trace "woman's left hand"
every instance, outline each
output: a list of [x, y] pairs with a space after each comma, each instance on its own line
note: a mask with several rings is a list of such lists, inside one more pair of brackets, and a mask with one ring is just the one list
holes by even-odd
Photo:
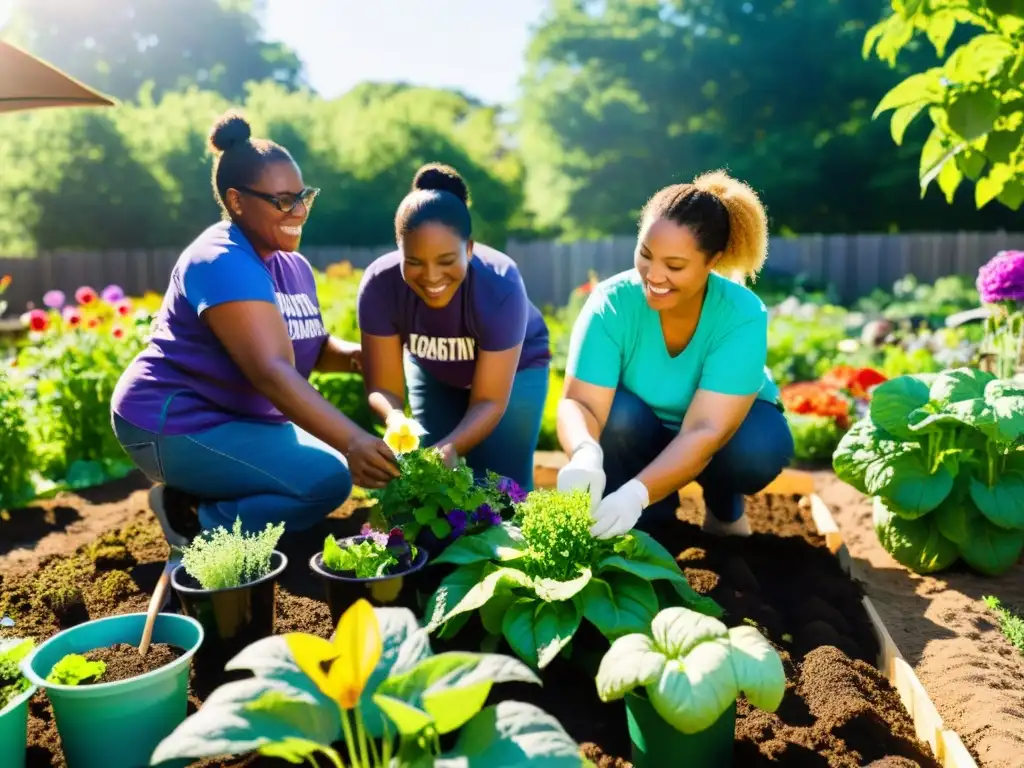
[[603, 498], [593, 514], [594, 523], [589, 531], [597, 539], [608, 539], [627, 534], [636, 524], [649, 502], [648, 489], [638, 480], [632, 479], [614, 492]]
[[439, 447], [442, 460], [449, 469], [455, 469], [458, 463], [459, 457], [453, 444], [449, 443]]

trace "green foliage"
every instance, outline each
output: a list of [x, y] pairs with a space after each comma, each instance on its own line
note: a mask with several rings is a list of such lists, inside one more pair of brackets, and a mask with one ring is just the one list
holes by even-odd
[[645, 692], [655, 710], [672, 727], [685, 734], [699, 733], [713, 725], [742, 693], [752, 706], [773, 713], [781, 704], [786, 688], [786, 676], [780, 655], [755, 627], [746, 625], [728, 629], [721, 621], [678, 606], [661, 611], [643, 632], [630, 634], [616, 639], [601, 661], [596, 680], [599, 697], [605, 702], [619, 699], [639, 688]]
[[440, 630], [442, 636], [454, 636], [471, 612], [478, 611], [485, 629], [492, 635], [503, 635], [518, 656], [535, 668], [545, 668], [571, 641], [584, 618], [610, 639], [647, 627], [661, 606], [681, 601], [704, 613], [717, 616], [721, 610], [715, 602], [693, 591], [672, 555], [646, 534], [638, 531], [606, 541], [593, 540], [582, 518], [589, 506], [584, 492], [533, 491], [519, 510], [523, 529], [507, 523], [455, 541], [434, 562], [460, 566], [443, 581], [426, 606], [425, 617], [429, 631]]
[[1024, 618], [1005, 607], [996, 596], [984, 596], [983, 601], [986, 606], [997, 615], [1000, 629], [1009, 642], [1024, 655]]
[[[922, 113], [927, 113], [933, 127], [920, 153], [919, 178], [922, 197], [934, 180], [950, 204], [964, 179], [974, 183], [975, 204], [979, 210], [994, 200], [1015, 211], [1024, 203], [1024, 4], [1015, 0], [892, 0], [892, 15], [867, 30], [862, 51], [866, 59], [873, 52], [877, 58], [895, 66], [898, 55], [923, 33], [943, 63], [907, 77], [885, 94], [875, 109], [875, 116], [891, 110], [890, 128], [894, 142], [901, 145], [908, 126]], [[969, 31], [962, 43], [949, 47], [954, 35], [966, 27]]]
[[91, 661], [79, 654], [72, 653], [65, 656], [56, 663], [45, 680], [50, 684], [75, 686], [85, 683], [94, 683], [100, 681], [106, 670], [106, 664], [102, 661]]
[[786, 412], [785, 416], [794, 440], [795, 450], [795, 458], [800, 461], [815, 462], [830, 460], [842, 437], [842, 430], [838, 427], [834, 418], [812, 414], [798, 414]]
[[[535, 674], [516, 660], [502, 655], [453, 652], [435, 655], [411, 611], [399, 608], [375, 608], [384, 650], [358, 705], [368, 734], [373, 738], [398, 739], [397, 757], [391, 765], [402, 768], [436, 764], [500, 765], [506, 768], [579, 768], [583, 763], [577, 746], [555, 719], [534, 706], [511, 701], [483, 707], [492, 687], [504, 683], [540, 683]], [[284, 637], [276, 636], [254, 642], [228, 663], [227, 670], [248, 670], [253, 677], [224, 684], [212, 693], [200, 710], [186, 719], [155, 749], [153, 763], [172, 760], [193, 761], [203, 758], [253, 752], [284, 757], [298, 763], [344, 737], [339, 707], [300, 669]], [[438, 737], [459, 732], [450, 750], [441, 753]]]
[[325, 541], [323, 552], [323, 564], [330, 570], [341, 573], [350, 572], [360, 579], [376, 578], [409, 570], [418, 554], [415, 547], [407, 543], [401, 531], [396, 529], [389, 534], [372, 532], [361, 541], [347, 541], [342, 545], [337, 542], [333, 535], [328, 535]]
[[34, 488], [31, 480], [34, 469], [30, 445], [30, 433], [25, 415], [25, 407], [24, 396], [18, 386], [10, 379], [5, 371], [0, 371], [0, 453], [3, 457], [4, 468], [0, 475], [0, 510], [4, 510], [14, 508], [34, 497]]
[[867, 495], [876, 497], [875, 526], [881, 543], [899, 562], [920, 573], [945, 569], [959, 557], [984, 575], [998, 575], [1017, 562], [1024, 544], [1024, 391], [981, 371], [961, 367], [930, 376], [903, 376], [886, 382], [873, 391], [869, 415], [854, 425], [841, 441], [832, 460], [838, 477]]
[[219, 527], [196, 538], [184, 551], [182, 561], [186, 572], [200, 583], [203, 589], [214, 590], [233, 588], [256, 581], [270, 572], [272, 555], [285, 527], [283, 523], [275, 525], [268, 523], [264, 530], [256, 533], [243, 533], [241, 519], [236, 519], [231, 532]]
[[32, 639], [0, 640], [0, 713], [15, 698], [29, 689], [31, 685], [27, 679], [22, 675], [19, 666], [20, 662], [31, 652], [35, 644]]

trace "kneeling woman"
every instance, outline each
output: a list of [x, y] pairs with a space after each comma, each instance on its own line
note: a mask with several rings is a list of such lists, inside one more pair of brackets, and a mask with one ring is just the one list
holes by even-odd
[[344, 502], [354, 482], [366, 487], [381, 487], [399, 472], [393, 455], [381, 439], [362, 430], [327, 402], [307, 381], [312, 370], [335, 372], [359, 370], [359, 346], [330, 337], [323, 326], [311, 265], [296, 251], [316, 190], [305, 186], [299, 169], [283, 146], [251, 137], [247, 121], [229, 114], [216, 125], [210, 137], [216, 154], [212, 185], [226, 220], [207, 228], [182, 254], [174, 269], [148, 345], [123, 373], [111, 402], [115, 435], [139, 468], [158, 484], [151, 493], [151, 505], [170, 543], [182, 545], [203, 528], [230, 527], [238, 517], [247, 530], [260, 530], [269, 522], [284, 522], [288, 531], [306, 530]]
[[658, 191], [642, 209], [634, 268], [607, 279], [594, 289], [572, 330], [564, 393], [558, 412], [558, 438], [571, 459], [558, 476], [559, 489], [590, 487], [595, 509], [592, 533], [600, 539], [622, 534], [633, 528], [648, 529], [674, 517], [680, 488], [694, 480], [701, 485], [706, 505], [705, 531], [746, 536], [750, 531], [742, 496], [758, 492], [775, 479], [793, 456], [793, 442], [779, 402], [778, 390], [767, 372], [767, 310], [751, 290], [722, 275], [757, 276], [767, 255], [767, 216], [754, 190], [718, 171]]
[[358, 297], [364, 376], [371, 407], [385, 421], [401, 414], [407, 384], [411, 414], [426, 429], [425, 443], [439, 446], [448, 461], [463, 455], [478, 476], [490, 469], [513, 479], [526, 489], [532, 488], [533, 462], [547, 390], [550, 359], [547, 327], [540, 312], [530, 302], [517, 267], [507, 255], [473, 241], [467, 187], [456, 171], [448, 166], [432, 164], [419, 169], [410, 192], [398, 207], [395, 224], [398, 249], [377, 259], [366, 269]]

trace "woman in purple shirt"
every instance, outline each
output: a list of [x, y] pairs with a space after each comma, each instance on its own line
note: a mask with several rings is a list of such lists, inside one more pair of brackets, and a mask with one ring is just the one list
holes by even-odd
[[296, 250], [317, 190], [305, 186], [299, 169], [285, 148], [267, 140], [250, 138], [250, 125], [240, 116], [227, 114], [214, 127], [210, 137], [214, 150], [213, 187], [226, 219], [202, 232], [177, 260], [148, 344], [122, 375], [112, 400], [113, 428], [119, 440], [138, 467], [157, 484], [151, 493], [151, 505], [171, 544], [183, 545], [203, 528], [230, 527], [238, 517], [246, 530], [260, 530], [269, 522], [284, 522], [289, 532], [306, 529], [346, 501], [354, 481], [365, 488], [381, 487], [399, 472], [392, 452], [378, 437], [367, 433], [327, 402], [307, 381], [311, 371], [348, 372], [360, 369], [360, 346], [331, 337], [323, 325], [311, 266]]
[[395, 222], [398, 250], [379, 257], [365, 271], [358, 298], [364, 374], [370, 405], [383, 420], [402, 412], [407, 385], [412, 416], [427, 430], [426, 443], [439, 446], [448, 460], [461, 455], [479, 476], [489, 469], [513, 479], [525, 489], [532, 489], [533, 462], [547, 390], [550, 358], [547, 327], [540, 312], [530, 302], [517, 267], [507, 255], [473, 241], [468, 189], [459, 174], [447, 165], [429, 164], [417, 172], [410, 192], [398, 208]]

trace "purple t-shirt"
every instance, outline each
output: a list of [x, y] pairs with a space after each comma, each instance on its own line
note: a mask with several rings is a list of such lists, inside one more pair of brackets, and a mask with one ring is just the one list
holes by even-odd
[[431, 309], [404, 281], [401, 272], [402, 256], [400, 251], [393, 251], [378, 258], [366, 269], [358, 292], [358, 318], [361, 331], [377, 336], [399, 336], [413, 360], [441, 382], [457, 388], [470, 388], [475, 368], [477, 351], [501, 351], [523, 344], [517, 370], [546, 366], [551, 359], [547, 328], [541, 313], [528, 299], [525, 287], [515, 262], [503, 253], [484, 245], [476, 244], [465, 278], [446, 307]]
[[123, 373], [112, 398], [112, 410], [131, 424], [146, 430], [168, 434], [188, 434], [240, 419], [279, 423], [287, 419], [253, 386], [200, 316], [210, 307], [233, 301], [265, 301], [277, 305], [285, 321], [294, 349], [296, 369], [307, 379], [312, 371], [328, 335], [322, 321], [312, 268], [299, 253], [277, 252], [263, 261], [237, 226], [222, 221], [207, 229], [183, 251], [172, 271], [170, 282], [152, 329], [149, 343]]

